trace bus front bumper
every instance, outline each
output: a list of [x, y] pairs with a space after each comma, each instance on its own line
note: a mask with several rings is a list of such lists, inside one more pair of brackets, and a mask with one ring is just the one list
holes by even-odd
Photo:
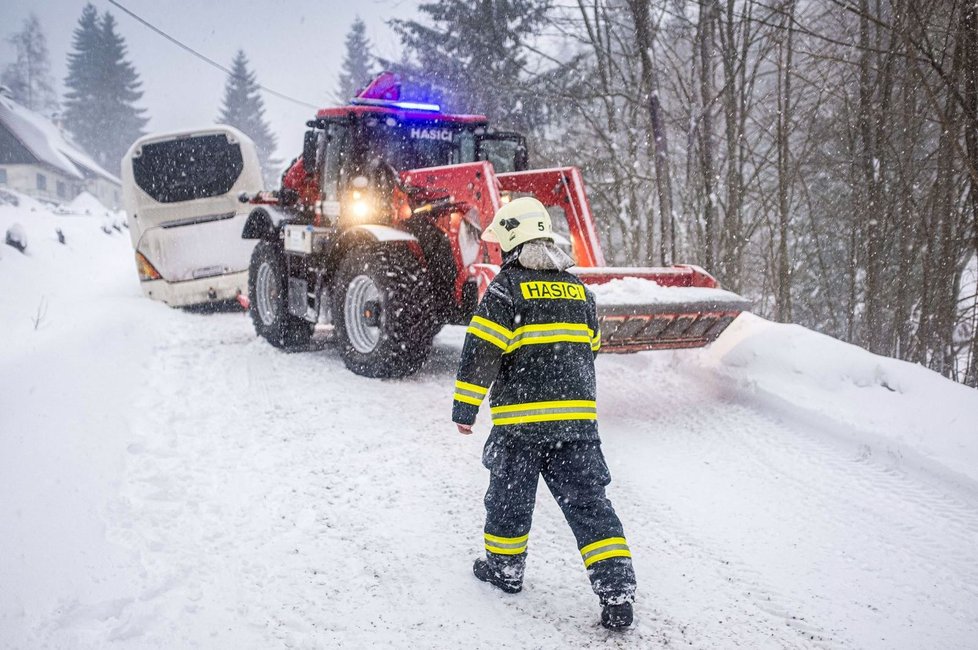
[[234, 300], [239, 293], [247, 295], [248, 287], [248, 270], [238, 272], [179, 282], [169, 282], [164, 279], [141, 281], [142, 292], [149, 298], [161, 301], [172, 307], [185, 307]]

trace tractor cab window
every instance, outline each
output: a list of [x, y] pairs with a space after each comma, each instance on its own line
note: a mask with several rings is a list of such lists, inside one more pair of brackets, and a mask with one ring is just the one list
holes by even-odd
[[490, 162], [497, 173], [504, 173], [527, 170], [527, 150], [524, 137], [516, 133], [494, 133], [476, 136], [476, 160], [484, 160]]
[[344, 161], [349, 129], [345, 124], [329, 124], [326, 132], [320, 143], [320, 151], [316, 158], [322, 166], [321, 178], [322, 192], [322, 199], [329, 201], [338, 201], [340, 196], [341, 182], [341, 171]]
[[438, 123], [393, 123], [377, 120], [376, 124], [368, 124], [367, 135], [367, 155], [379, 157], [399, 171], [461, 163], [457, 130]]

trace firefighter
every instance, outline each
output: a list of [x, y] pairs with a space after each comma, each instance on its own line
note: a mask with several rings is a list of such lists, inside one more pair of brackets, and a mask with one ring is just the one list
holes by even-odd
[[621, 524], [604, 490], [611, 478], [601, 450], [597, 426], [594, 357], [601, 344], [594, 298], [577, 277], [565, 271], [574, 261], [554, 243], [551, 219], [542, 203], [529, 197], [515, 199], [500, 209], [481, 238], [499, 244], [505, 256], [501, 270], [486, 291], [467, 330], [455, 384], [453, 418], [460, 433], [470, 435], [480, 406], [488, 395], [493, 426], [483, 451], [483, 463], [491, 473], [486, 497], [485, 556], [474, 561], [475, 577], [510, 594], [521, 591], [538, 479], [542, 476], [572, 529], [593, 589], [602, 604], [601, 624], [612, 630], [631, 625], [635, 583], [630, 551]]

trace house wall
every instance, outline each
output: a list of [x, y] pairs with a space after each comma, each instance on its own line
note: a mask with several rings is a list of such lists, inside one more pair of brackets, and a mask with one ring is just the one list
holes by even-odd
[[44, 166], [33, 164], [0, 164], [0, 185], [37, 199], [58, 202], [71, 201], [84, 187], [84, 181]]
[[105, 206], [110, 209], [121, 209], [121, 186], [101, 177], [93, 177], [86, 181], [84, 189], [94, 196]]
[[[102, 204], [111, 209], [121, 208], [121, 186], [101, 177], [94, 176], [85, 180], [74, 178], [45, 166], [33, 164], [0, 164], [0, 187], [6, 187], [37, 199], [56, 202], [69, 202], [84, 190], [96, 197]], [[43, 176], [45, 188], [39, 188], [38, 175]]]

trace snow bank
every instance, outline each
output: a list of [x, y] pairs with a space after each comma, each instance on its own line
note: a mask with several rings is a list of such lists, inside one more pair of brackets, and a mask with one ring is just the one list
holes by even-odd
[[873, 354], [866, 350], [799, 326], [773, 323], [748, 313], [741, 315], [713, 345], [700, 354], [704, 366], [728, 376], [749, 393], [781, 403], [803, 417], [828, 418], [842, 425], [833, 429], [864, 445], [867, 452], [878, 451], [888, 453], [899, 463], [944, 467], [978, 484], [978, 392], [915, 364]]
[[83, 191], [70, 202], [67, 206], [68, 210], [77, 214], [89, 214], [93, 215], [112, 214], [112, 212], [90, 193]]
[[[18, 206], [0, 204], [0, 233], [15, 222], [20, 223], [30, 243], [24, 255], [4, 246], [0, 268], [0, 520], [0, 647], [52, 647], [45, 642], [20, 640], [28, 621], [47, 626], [51, 606], [72, 610], [80, 599], [99, 597], [107, 589], [120, 594], [121, 585], [131, 581], [131, 555], [106, 539], [103, 510], [119, 482], [130, 437], [128, 403], [141, 385], [140, 370], [152, 350], [152, 316], [159, 306], [142, 300], [128, 236], [113, 229], [102, 231], [104, 217], [58, 213], [34, 200], [16, 194]], [[95, 647], [107, 643], [88, 644], [67, 637], [55, 647]], [[65, 244], [58, 242], [58, 228], [64, 233]]]
[[[18, 204], [0, 203], [0, 233], [16, 225], [30, 246], [22, 254], [7, 245], [0, 254], [0, 328], [12, 342], [33, 343], [40, 337], [56, 334], [72, 323], [72, 310], [90, 303], [95, 296], [121, 283], [132, 291], [133, 297], [140, 294], [128, 236], [114, 227], [117, 215], [104, 209], [102, 213], [84, 214], [69, 206], [51, 207], [18, 193], [9, 191], [5, 193]], [[64, 242], [59, 241], [59, 230]]]
[[19, 223], [14, 223], [9, 227], [7, 229], [5, 235], [5, 244], [10, 246], [21, 252], [25, 251], [28, 245], [28, 241], [22, 227]]
[[4, 205], [19, 208], [21, 212], [35, 212], [39, 211], [47, 213], [51, 207], [31, 197], [22, 194], [18, 192], [3, 188], [0, 188], [0, 205]]

